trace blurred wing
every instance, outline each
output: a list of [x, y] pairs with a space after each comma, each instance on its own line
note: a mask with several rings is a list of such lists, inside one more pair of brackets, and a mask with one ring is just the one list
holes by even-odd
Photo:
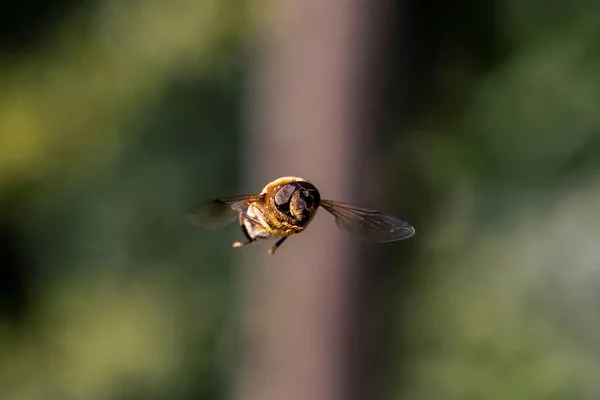
[[231, 223], [238, 217], [239, 213], [247, 208], [249, 204], [261, 200], [264, 195], [249, 195], [232, 197], [228, 198], [216, 199], [197, 205], [187, 216], [187, 220], [194, 225], [207, 228], [219, 228]]
[[354, 206], [329, 200], [323, 200], [320, 205], [334, 216], [337, 227], [343, 231], [350, 233], [366, 241], [383, 242], [388, 242], [400, 240], [408, 238], [414, 235], [415, 229], [407, 222], [398, 218], [388, 215], [382, 214], [377, 211], [359, 208]]

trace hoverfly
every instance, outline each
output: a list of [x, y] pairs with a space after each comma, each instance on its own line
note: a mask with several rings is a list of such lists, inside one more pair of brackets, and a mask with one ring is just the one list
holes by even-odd
[[401, 240], [414, 236], [415, 230], [408, 222], [392, 216], [335, 201], [322, 199], [319, 192], [311, 182], [299, 177], [282, 177], [267, 184], [260, 194], [248, 195], [217, 199], [197, 205], [188, 215], [188, 220], [196, 226], [218, 228], [238, 218], [241, 228], [247, 240], [243, 242], [234, 242], [233, 247], [241, 247], [252, 243], [260, 239], [279, 238], [267, 253], [273, 254], [289, 236], [304, 231], [314, 217], [320, 205], [333, 215], [338, 228], [365, 240], [376, 242], [388, 242]]

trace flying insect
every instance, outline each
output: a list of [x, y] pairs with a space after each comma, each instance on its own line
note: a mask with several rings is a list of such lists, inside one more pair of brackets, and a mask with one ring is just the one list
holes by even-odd
[[278, 239], [268, 253], [273, 254], [288, 237], [304, 231], [316, 215], [319, 207], [323, 208], [335, 217], [337, 227], [364, 240], [374, 242], [391, 242], [409, 238], [415, 234], [415, 228], [404, 220], [378, 212], [331, 200], [322, 199], [318, 190], [310, 181], [299, 177], [282, 177], [267, 184], [259, 194], [255, 194], [216, 199], [199, 204], [188, 215], [188, 221], [195, 225], [210, 228], [217, 228], [233, 222], [237, 218], [247, 241], [233, 243], [234, 248], [245, 246], [261, 239]]

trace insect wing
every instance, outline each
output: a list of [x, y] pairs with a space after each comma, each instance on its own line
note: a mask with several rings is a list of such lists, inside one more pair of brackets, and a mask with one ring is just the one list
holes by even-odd
[[366, 241], [383, 242], [388, 242], [406, 239], [414, 235], [415, 230], [408, 222], [392, 216], [383, 214], [377, 211], [360, 208], [351, 205], [329, 200], [322, 200], [321, 206], [334, 216], [337, 227], [341, 230], [352, 234]]
[[247, 208], [249, 204], [263, 199], [263, 195], [246, 195], [244, 196], [239, 196], [212, 200], [198, 205], [187, 215], [187, 220], [194, 225], [207, 228], [219, 228], [231, 223], [238, 217], [239, 213]]

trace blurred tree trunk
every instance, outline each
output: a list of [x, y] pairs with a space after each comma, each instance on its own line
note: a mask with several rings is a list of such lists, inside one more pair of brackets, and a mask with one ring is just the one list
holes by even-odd
[[[258, 52], [247, 103], [248, 122], [246, 142], [242, 150], [247, 158], [243, 190], [256, 193], [268, 182], [281, 176], [294, 175], [313, 181], [324, 197], [374, 207], [379, 194], [377, 147], [383, 101], [385, 38], [387, 33], [389, 12], [381, 2], [341, 0], [284, 0], [267, 4], [258, 35]], [[265, 254], [271, 244], [260, 243], [237, 251], [244, 260], [241, 273], [242, 333], [242, 352], [235, 398], [247, 400], [326, 400], [364, 398], [366, 370], [360, 368], [366, 363], [365, 331], [374, 327], [370, 315], [369, 288], [360, 284], [377, 278], [367, 276], [383, 259], [381, 248], [368, 247], [380, 254], [379, 259], [372, 257], [365, 264], [363, 255], [364, 245], [336, 229], [332, 218], [322, 209], [307, 232], [287, 240], [273, 257]]]

